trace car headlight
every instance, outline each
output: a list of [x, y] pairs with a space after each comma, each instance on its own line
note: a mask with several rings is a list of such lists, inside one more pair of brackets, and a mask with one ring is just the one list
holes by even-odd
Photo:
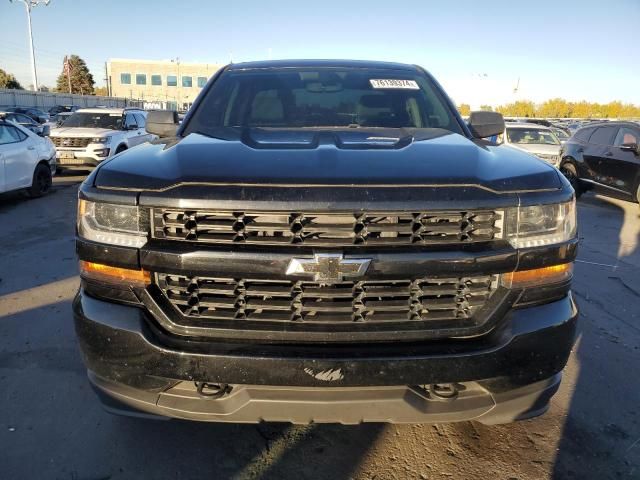
[[77, 222], [78, 234], [81, 238], [100, 243], [129, 247], [139, 248], [146, 244], [148, 235], [149, 226], [148, 211], [135, 206], [100, 203], [80, 199], [78, 203], [78, 218]]
[[571, 240], [576, 236], [577, 226], [575, 200], [565, 203], [544, 205], [524, 206], [507, 209], [505, 217], [505, 237], [514, 248], [526, 248], [557, 244]]
[[107, 144], [111, 141], [111, 137], [109, 136], [105, 136], [107, 137], [96, 137], [92, 139], [92, 143]]

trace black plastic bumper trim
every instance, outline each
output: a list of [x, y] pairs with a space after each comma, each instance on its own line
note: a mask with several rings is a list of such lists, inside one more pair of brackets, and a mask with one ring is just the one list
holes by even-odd
[[[447, 340], [438, 343], [445, 351], [435, 354], [430, 352], [431, 344], [413, 345], [405, 355], [398, 344], [382, 345], [377, 344], [365, 345], [367, 353], [360, 356], [352, 354], [349, 346], [315, 345], [273, 346], [270, 354], [266, 354], [261, 346], [241, 345], [212, 350], [207, 353], [167, 347], [148, 328], [144, 310], [94, 299], [80, 292], [74, 301], [75, 326], [87, 367], [103, 378], [141, 389], [151, 378], [155, 382], [165, 379], [168, 384], [177, 380], [202, 381], [219, 383], [260, 385], [320, 386], [413, 385], [474, 381], [499, 377], [519, 378], [522, 383], [531, 383], [554, 375], [565, 366], [574, 341], [578, 311], [571, 295], [553, 303], [510, 311], [506, 318], [500, 333], [493, 345], [486, 345], [480, 340], [476, 349], [471, 341], [466, 350], [446, 353]], [[338, 380], [327, 382], [322, 372], [339, 371]]]

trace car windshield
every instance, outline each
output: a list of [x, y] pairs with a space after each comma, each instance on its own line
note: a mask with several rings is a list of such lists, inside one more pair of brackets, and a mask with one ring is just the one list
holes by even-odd
[[215, 136], [221, 129], [252, 128], [256, 127], [293, 129], [314, 128], [439, 128], [462, 134], [461, 127], [439, 88], [425, 76], [407, 70], [347, 68], [288, 68], [282, 69], [227, 71], [216, 81], [194, 113], [184, 133], [201, 133]]
[[510, 144], [535, 144], [558, 145], [561, 143], [553, 132], [545, 129], [527, 128], [507, 128], [507, 136]]
[[62, 125], [65, 127], [75, 127], [98, 128], [117, 130], [122, 129], [122, 114], [118, 113], [101, 113], [79, 112], [75, 112], [64, 121]]
[[565, 132], [562, 130], [554, 130], [555, 135], [560, 139], [568, 139], [569, 137], [569, 135]]

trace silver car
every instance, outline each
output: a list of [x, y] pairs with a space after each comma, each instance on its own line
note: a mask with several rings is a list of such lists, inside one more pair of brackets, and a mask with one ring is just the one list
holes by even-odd
[[530, 123], [507, 123], [504, 134], [502, 136], [502, 140], [505, 145], [524, 151], [538, 157], [557, 168], [560, 162], [560, 156], [561, 142], [551, 128], [536, 124]]

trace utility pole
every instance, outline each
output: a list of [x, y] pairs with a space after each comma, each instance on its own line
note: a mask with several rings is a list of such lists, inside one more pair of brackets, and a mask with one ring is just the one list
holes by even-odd
[[180, 75], [180, 59], [181, 58], [177, 57], [173, 60], [177, 65], [177, 77], [176, 81], [177, 85], [176, 84], [177, 90], [177, 110], [180, 110], [181, 92], [182, 85]]
[[107, 90], [107, 96], [111, 96], [111, 92], [110, 90], [111, 88], [109, 78], [109, 74], [108, 69], [107, 62], [105, 62], [105, 79]]
[[[27, 14], [28, 22], [28, 28], [30, 47], [31, 56], [32, 72], [32, 79], [34, 91], [38, 91], [37, 75], [34, 48], [32, 31], [31, 14], [31, 9], [41, 4], [48, 5], [51, 0], [16, 0], [22, 2], [25, 6]], [[10, 0], [12, 3], [14, 0]]]

